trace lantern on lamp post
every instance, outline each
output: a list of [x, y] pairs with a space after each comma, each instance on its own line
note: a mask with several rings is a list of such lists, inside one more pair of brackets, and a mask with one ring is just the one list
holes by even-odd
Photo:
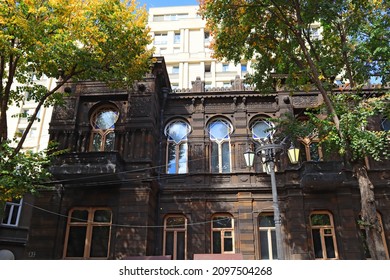
[[[244, 152], [244, 156], [246, 164], [249, 168], [253, 166], [254, 158], [255, 155], [260, 156], [262, 163], [266, 165], [267, 172], [271, 177], [271, 183], [272, 197], [274, 212], [274, 216], [276, 239], [276, 243], [277, 249], [278, 259], [284, 259], [283, 239], [281, 227], [281, 219], [277, 192], [275, 172], [275, 167], [276, 155], [284, 150], [284, 144], [276, 144], [270, 143], [257, 146], [255, 152], [249, 149]], [[299, 150], [292, 145], [291, 145], [287, 152], [289, 159], [292, 164], [298, 163], [299, 157]]]

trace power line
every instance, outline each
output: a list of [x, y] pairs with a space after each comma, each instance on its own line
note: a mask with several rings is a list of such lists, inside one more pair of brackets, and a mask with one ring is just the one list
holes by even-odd
[[[94, 221], [91, 221], [83, 219], [75, 218], [68, 215], [64, 215], [56, 212], [45, 209], [23, 201], [23, 205], [24, 204], [41, 211], [57, 216], [68, 219], [70, 218], [78, 220], [78, 221], [88, 223]], [[129, 228], [164, 228], [164, 225], [147, 226], [137, 225], [112, 224], [110, 224], [111, 226]], [[249, 214], [259, 214], [263, 212], [268, 212], [267, 209], [269, 209], [273, 207], [274, 206], [270, 206], [270, 207], [263, 208], [259, 210], [250, 212], [248, 213], [238, 214], [236, 218], [239, 219]], [[188, 223], [187, 226], [203, 225], [210, 224], [214, 221], [212, 220], [207, 220], [209, 221], [200, 222]], [[224, 219], [218, 219], [220, 221]], [[184, 213], [183, 216], [185, 216]]]

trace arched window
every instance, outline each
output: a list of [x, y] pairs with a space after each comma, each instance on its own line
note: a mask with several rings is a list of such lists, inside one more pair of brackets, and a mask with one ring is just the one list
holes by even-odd
[[272, 123], [262, 119], [261, 119], [254, 121], [251, 127], [252, 137], [255, 140], [261, 142], [271, 139], [274, 132], [273, 127], [274, 129], [274, 125]]
[[[256, 119], [251, 125], [251, 130], [252, 138], [256, 141], [260, 143], [266, 143], [270, 142], [275, 131], [274, 132], [274, 127], [273, 123], [270, 122], [263, 119]], [[263, 164], [260, 157], [255, 157], [254, 167], [257, 172], [265, 172], [269, 173], [269, 170], [267, 164]], [[265, 158], [265, 151], [262, 151], [262, 154]]]
[[167, 174], [188, 173], [188, 148], [187, 137], [191, 131], [190, 126], [186, 122], [182, 121], [172, 121], [166, 126], [165, 130], [165, 134], [167, 138]]
[[222, 119], [217, 120], [213, 121], [208, 125], [208, 130], [211, 142], [211, 172], [216, 173], [227, 173], [231, 172], [231, 158], [230, 135], [233, 130], [231, 123], [227, 121]]
[[273, 214], [264, 214], [259, 216], [259, 241], [260, 255], [260, 259], [270, 259], [270, 260], [278, 258], [277, 253], [275, 226], [274, 218]]
[[172, 259], [177, 260], [185, 260], [187, 252], [187, 218], [183, 215], [168, 215], [164, 220], [164, 236], [163, 251], [163, 255], [168, 255], [172, 256]]
[[338, 255], [336, 239], [335, 232], [332, 215], [326, 211], [314, 211], [310, 216], [310, 222], [312, 234], [313, 246], [315, 257], [317, 259], [338, 259]]
[[212, 246], [211, 246], [213, 254], [218, 254], [233, 253], [235, 252], [234, 243], [234, 219], [230, 215], [226, 214], [220, 214], [212, 216], [212, 223], [211, 227], [212, 233]]
[[117, 121], [119, 117], [119, 112], [111, 106], [107, 107], [103, 107], [97, 110], [92, 114], [90, 122], [92, 127], [91, 140], [90, 151], [114, 151], [115, 136], [114, 129]]
[[302, 157], [303, 161], [322, 161], [323, 159], [323, 155], [322, 148], [317, 138], [306, 137], [304, 138], [299, 138], [301, 146], [300, 150], [302, 154]]

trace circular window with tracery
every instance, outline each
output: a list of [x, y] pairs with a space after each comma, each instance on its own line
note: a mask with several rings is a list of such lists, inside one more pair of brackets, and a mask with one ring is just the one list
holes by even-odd
[[91, 119], [92, 132], [91, 139], [91, 151], [114, 151], [115, 135], [114, 128], [115, 130], [115, 124], [119, 117], [119, 112], [112, 107], [105, 107], [98, 110], [92, 114]]

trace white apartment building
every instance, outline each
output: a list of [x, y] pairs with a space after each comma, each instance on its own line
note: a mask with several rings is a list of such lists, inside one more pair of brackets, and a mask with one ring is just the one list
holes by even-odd
[[[49, 141], [49, 132], [48, 130], [53, 108], [52, 106], [46, 107], [42, 106], [37, 116], [37, 120], [33, 124], [24, 143], [23, 148], [25, 150], [36, 152], [44, 150], [47, 146]], [[14, 105], [10, 106], [7, 112], [8, 124], [8, 134], [11, 139], [15, 137], [17, 139], [21, 137], [28, 124], [28, 117], [32, 115], [37, 107], [37, 103], [32, 100], [27, 100], [27, 97], [24, 102], [18, 106]], [[49, 89], [54, 88], [56, 82], [54, 78], [42, 77], [37, 83], [44, 86]], [[17, 82], [13, 86], [14, 87], [18, 86]]]
[[247, 73], [252, 71], [251, 66], [251, 61], [242, 61], [238, 66], [231, 62], [218, 61], [212, 57], [209, 47], [211, 38], [209, 33], [206, 28], [206, 21], [202, 19], [198, 12], [199, 6], [178, 6], [176, 7], [168, 7], [150, 8], [148, 24], [151, 30], [151, 34], [156, 56], [164, 56], [172, 88], [173, 89], [187, 89], [192, 87], [192, 83], [198, 77], [205, 82], [206, 89], [215, 87], [219, 88], [231, 86], [231, 82], [237, 75], [243, 78]]

